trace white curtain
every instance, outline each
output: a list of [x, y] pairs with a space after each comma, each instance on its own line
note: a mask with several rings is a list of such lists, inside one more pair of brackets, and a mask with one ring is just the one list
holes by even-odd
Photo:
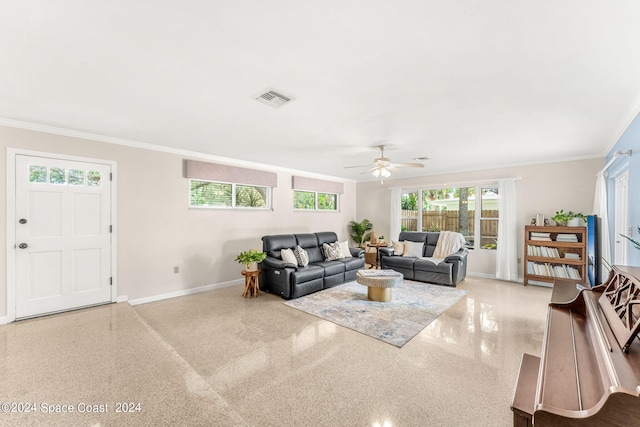
[[604, 263], [611, 264], [611, 255], [609, 235], [609, 227], [607, 209], [607, 181], [605, 175], [605, 168], [597, 174], [593, 211], [595, 215], [597, 215], [599, 219], [598, 227], [600, 240], [601, 258], [596, 262], [600, 262], [600, 267], [601, 277], [605, 279], [610, 268]]
[[507, 178], [499, 180], [499, 223], [496, 262], [496, 278], [503, 280], [514, 281], [518, 281], [517, 248], [518, 237], [520, 234], [517, 227], [516, 212], [516, 199], [515, 178]]
[[397, 240], [401, 229], [401, 188], [396, 187], [391, 188], [390, 213], [390, 232], [388, 242], [392, 240]]

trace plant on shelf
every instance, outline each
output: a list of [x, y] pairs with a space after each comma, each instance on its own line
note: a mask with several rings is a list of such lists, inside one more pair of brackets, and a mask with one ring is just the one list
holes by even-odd
[[373, 225], [368, 219], [364, 219], [360, 222], [354, 221], [349, 222], [348, 226], [350, 235], [350, 237], [359, 248], [363, 248], [365, 246], [365, 242], [370, 240], [371, 234], [371, 230], [373, 229]]
[[[631, 242], [636, 249], [640, 250], [640, 242], [639, 242], [635, 240], [630, 237], [620, 233], [620, 237], [621, 236]], [[639, 227], [638, 225], [637, 230], [640, 235], [640, 226]]]
[[582, 213], [575, 213], [571, 211], [565, 212], [561, 209], [560, 211], [556, 211], [555, 215], [551, 219], [556, 222], [557, 225], [563, 226], [567, 226], [568, 222], [573, 219], [578, 218], [585, 222], [587, 221], [587, 217]]
[[255, 270], [257, 263], [261, 262], [267, 257], [265, 252], [258, 251], [254, 249], [250, 249], [250, 250], [242, 252], [236, 257], [235, 261], [239, 262], [240, 264], [244, 264], [247, 271]]

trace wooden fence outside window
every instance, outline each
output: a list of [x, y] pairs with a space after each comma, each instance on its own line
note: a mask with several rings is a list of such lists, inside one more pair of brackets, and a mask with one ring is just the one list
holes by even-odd
[[[445, 211], [441, 212], [431, 211], [426, 211], [422, 213], [422, 231], [460, 231], [459, 222], [459, 211]], [[483, 210], [481, 218], [490, 220], [486, 221], [480, 221], [482, 244], [491, 243], [490, 240], [497, 239], [498, 233], [498, 224], [499, 210]], [[401, 224], [402, 230], [411, 231], [417, 231], [419, 210], [402, 210], [402, 217]], [[475, 210], [468, 210], [468, 234], [464, 236], [469, 240], [473, 241], [475, 229]]]

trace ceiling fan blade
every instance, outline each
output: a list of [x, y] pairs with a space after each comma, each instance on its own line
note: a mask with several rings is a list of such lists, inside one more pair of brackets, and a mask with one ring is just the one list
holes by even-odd
[[370, 164], [366, 164], [368, 165], [364, 165], [350, 166], [346, 166], [343, 168], [354, 168], [369, 167], [372, 165]]
[[423, 168], [424, 166], [424, 164], [420, 163], [393, 163], [392, 166], [398, 168]]

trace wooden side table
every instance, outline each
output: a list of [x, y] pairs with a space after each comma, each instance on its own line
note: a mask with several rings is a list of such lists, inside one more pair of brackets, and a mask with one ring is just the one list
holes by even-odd
[[260, 293], [258, 285], [258, 277], [260, 273], [260, 270], [250, 271], [244, 270], [240, 273], [245, 277], [245, 286], [244, 291], [242, 295], [243, 298], [248, 297], [257, 297]]
[[[375, 248], [375, 261], [373, 262], [366, 262], [370, 264], [371, 264], [371, 268], [374, 269], [378, 269], [380, 268], [380, 264], [379, 249], [382, 247], [388, 247], [389, 245], [385, 242], [378, 242], [380, 243], [370, 244], [372, 243], [367, 243], [367, 247]], [[366, 259], [366, 255], [365, 253], [365, 257]]]

